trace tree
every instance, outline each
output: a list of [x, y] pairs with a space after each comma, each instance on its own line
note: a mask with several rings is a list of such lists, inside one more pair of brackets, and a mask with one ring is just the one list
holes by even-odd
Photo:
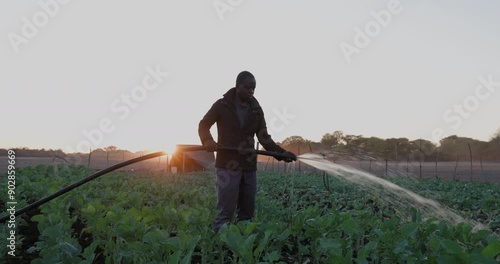
[[494, 140], [495, 139], [500, 139], [500, 128], [492, 135], [494, 136], [492, 136], [490, 141]]
[[108, 146], [103, 149], [108, 152], [112, 152], [118, 150], [118, 147], [111, 145], [112, 146]]
[[423, 160], [435, 160], [435, 154], [436, 148], [437, 148], [435, 144], [428, 140], [419, 139], [417, 140], [409, 141], [409, 149], [410, 153], [408, 154], [413, 157], [410, 159], [414, 159], [419, 156], [423, 158]]
[[385, 150], [383, 151], [383, 155], [388, 157], [391, 159], [395, 159], [396, 157], [396, 149], [397, 151], [398, 160], [404, 157], [407, 158], [411, 151], [411, 147], [410, 142], [407, 138], [390, 138], [385, 140], [386, 145], [385, 146]]
[[98, 148], [91, 151], [94, 153], [100, 153], [105, 152], [105, 150], [101, 148]]
[[345, 143], [344, 140], [344, 133], [341, 131], [337, 130], [332, 133], [328, 133], [324, 134], [320, 142], [326, 147], [326, 148], [331, 149]]
[[365, 149], [366, 145], [366, 138], [365, 138], [361, 135], [346, 135], [342, 138], [345, 143], [345, 149], [351, 154], [355, 154], [359, 152], [360, 150]]
[[299, 136], [290, 136], [282, 141], [280, 145], [286, 149], [291, 151], [304, 153], [305, 152], [309, 152], [309, 148], [314, 142], [310, 140], [304, 139], [303, 137]]
[[468, 144], [470, 144], [473, 151], [473, 157], [478, 157], [482, 156], [482, 152], [485, 146], [482, 142], [475, 140], [471, 138], [463, 137], [459, 137], [455, 135], [450, 136], [440, 140], [440, 145], [439, 149], [441, 154], [442, 160], [446, 160], [451, 161], [456, 159], [457, 155], [460, 157], [469, 157], [469, 153]]
[[366, 139], [365, 149], [364, 150], [375, 157], [384, 157], [387, 148], [387, 144], [384, 140], [377, 137], [371, 137]]
[[485, 149], [485, 159], [487, 159], [491, 161], [500, 161], [500, 128], [499, 130], [493, 138], [488, 142], [487, 141], [487, 146]]
[[300, 136], [292, 136], [285, 138], [281, 143], [281, 144], [283, 147], [294, 146], [305, 144], [307, 143], [307, 140]]

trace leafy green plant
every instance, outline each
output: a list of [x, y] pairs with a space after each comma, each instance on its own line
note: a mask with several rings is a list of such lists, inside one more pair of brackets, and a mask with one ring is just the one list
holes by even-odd
[[[211, 228], [216, 212], [215, 208], [216, 196], [213, 174], [207, 173], [195, 173], [179, 176], [134, 172], [116, 172], [91, 182], [41, 207], [41, 213], [30, 218], [38, 225], [37, 243], [27, 246], [31, 249], [23, 254], [35, 255], [34, 263], [218, 263], [229, 262], [254, 263], [498, 263], [500, 256], [500, 241], [498, 237], [500, 189], [499, 185], [399, 178], [388, 179], [421, 195], [437, 200], [464, 216], [480, 221], [493, 230], [474, 230], [471, 223], [451, 224], [444, 219], [430, 218], [411, 206], [396, 208], [385, 202], [384, 198], [367, 193], [363, 188], [337, 179], [330, 179], [330, 191], [324, 191], [322, 175], [303, 175], [268, 173], [260, 173], [257, 200], [257, 211], [253, 221], [228, 224], [216, 235]], [[50, 167], [38, 166], [19, 170], [18, 197], [22, 197], [18, 204], [28, 204], [90, 174], [85, 167], [69, 166]]]

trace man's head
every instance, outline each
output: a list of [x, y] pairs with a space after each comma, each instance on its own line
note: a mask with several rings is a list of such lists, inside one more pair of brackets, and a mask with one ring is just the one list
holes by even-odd
[[250, 101], [253, 97], [254, 91], [256, 86], [256, 82], [255, 78], [252, 73], [251, 73], [247, 71], [243, 71], [238, 74], [236, 81], [236, 92], [239, 99], [243, 102], [250, 102]]

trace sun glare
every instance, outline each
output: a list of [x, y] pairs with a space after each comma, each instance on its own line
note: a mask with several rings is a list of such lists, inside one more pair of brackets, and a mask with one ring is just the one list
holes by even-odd
[[163, 149], [167, 154], [171, 155], [175, 153], [176, 149], [176, 144], [167, 144]]

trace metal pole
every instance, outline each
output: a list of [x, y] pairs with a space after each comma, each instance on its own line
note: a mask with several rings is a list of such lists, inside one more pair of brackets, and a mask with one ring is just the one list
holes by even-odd
[[92, 149], [91, 147], [89, 151], [88, 162], [88, 166], [86, 166], [90, 168], [91, 157]]
[[468, 145], [470, 156], [470, 180], [472, 183], [473, 167], [472, 151], [471, 148], [470, 143], [468, 143]]
[[[301, 173], [301, 163], [302, 162], [298, 161], [298, 172]], [[301, 154], [300, 149], [300, 144], [298, 147], [298, 155], [300, 155]]]

